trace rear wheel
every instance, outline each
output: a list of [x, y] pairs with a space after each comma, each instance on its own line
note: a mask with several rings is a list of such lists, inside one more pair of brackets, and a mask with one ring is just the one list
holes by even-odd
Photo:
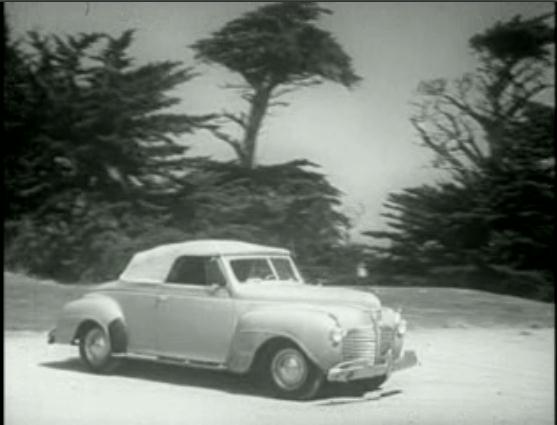
[[323, 382], [324, 378], [323, 374], [319, 369], [296, 345], [287, 343], [282, 343], [269, 349], [262, 360], [263, 376], [266, 386], [274, 395], [280, 398], [290, 399], [305, 400], [313, 398], [318, 392]]
[[108, 373], [113, 371], [118, 365], [118, 361], [112, 355], [110, 340], [106, 332], [99, 325], [95, 325], [88, 328], [83, 334], [80, 339], [80, 344], [79, 349], [81, 358], [91, 371], [98, 373]]

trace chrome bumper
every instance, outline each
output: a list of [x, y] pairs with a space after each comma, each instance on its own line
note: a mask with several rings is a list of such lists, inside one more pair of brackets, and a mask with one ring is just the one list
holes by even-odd
[[47, 340], [48, 344], [52, 344], [56, 342], [55, 335], [55, 333], [56, 329], [49, 330]]
[[390, 351], [386, 356], [385, 362], [378, 364], [371, 364], [365, 360], [357, 360], [338, 364], [329, 370], [327, 374], [328, 381], [345, 382], [361, 379], [371, 378], [377, 376], [388, 375], [392, 372], [412, 367], [417, 364], [418, 360], [415, 351], [405, 351], [401, 357], [395, 360]]

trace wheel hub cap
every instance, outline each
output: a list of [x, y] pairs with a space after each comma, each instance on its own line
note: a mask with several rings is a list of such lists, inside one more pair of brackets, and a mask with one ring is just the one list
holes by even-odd
[[98, 364], [102, 362], [106, 357], [108, 353], [109, 348], [104, 334], [101, 330], [97, 329], [87, 334], [86, 341], [86, 354], [88, 359], [91, 363]]
[[282, 388], [288, 390], [292, 390], [300, 387], [305, 380], [307, 375], [307, 365], [306, 361], [301, 353], [294, 349], [285, 349], [276, 354], [272, 363], [272, 372], [275, 382]]

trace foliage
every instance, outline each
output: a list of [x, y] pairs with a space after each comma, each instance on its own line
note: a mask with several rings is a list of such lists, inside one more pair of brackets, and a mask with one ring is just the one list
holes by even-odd
[[489, 288], [503, 290], [511, 293], [547, 298], [552, 296], [554, 244], [553, 240], [554, 166], [554, 108], [535, 101], [536, 97], [550, 86], [545, 77], [550, 61], [553, 29], [546, 25], [542, 17], [526, 21], [516, 18], [506, 23], [500, 23], [471, 39], [471, 45], [478, 54], [480, 65], [476, 73], [467, 75], [457, 81], [452, 89], [443, 79], [422, 83], [420, 90], [423, 96], [412, 122], [425, 145], [437, 155], [434, 165], [446, 169], [450, 178], [437, 184], [409, 188], [389, 195], [384, 216], [389, 219], [389, 230], [365, 232], [368, 236], [390, 240], [390, 246], [374, 249], [400, 268], [413, 273], [433, 273], [432, 278], [439, 275], [438, 270], [472, 266], [471, 276], [482, 276]]
[[[160, 112], [164, 109], [177, 103], [179, 99], [165, 95], [168, 91], [192, 78], [191, 70], [179, 68], [179, 63], [173, 62], [154, 63], [132, 68], [132, 60], [126, 52], [132, 41], [133, 31], [127, 31], [115, 38], [102, 34], [84, 34], [64, 40], [58, 37], [43, 37], [36, 33], [30, 33], [31, 53], [26, 56], [25, 65], [30, 77], [25, 83], [33, 95], [27, 102], [32, 113], [17, 122], [9, 121], [5, 126], [7, 133], [7, 152], [4, 161], [9, 203], [12, 210], [8, 215], [21, 214], [44, 207], [45, 201], [61, 190], [79, 189], [101, 193], [111, 199], [120, 199], [140, 192], [144, 195], [171, 187], [173, 165], [183, 166], [181, 160], [186, 149], [172, 138], [190, 131], [204, 118]], [[10, 134], [22, 128], [27, 129], [23, 138], [12, 138]]]
[[[330, 11], [320, 7], [314, 2], [301, 1], [266, 4], [258, 9], [228, 23], [209, 38], [200, 40], [192, 45], [197, 57], [207, 63], [219, 64], [240, 75], [246, 84], [231, 87], [240, 90], [242, 98], [248, 102], [249, 113], [236, 114], [226, 111], [221, 114], [221, 122], [208, 127], [216, 137], [230, 145], [238, 156], [238, 160], [245, 167], [253, 169], [256, 165], [256, 148], [258, 134], [269, 108], [287, 104], [276, 100], [282, 96], [300, 87], [318, 84], [325, 80], [335, 82], [350, 88], [360, 80], [353, 70], [350, 58], [330, 34], [314, 25], [321, 15]], [[223, 122], [239, 126], [243, 135], [242, 139], [235, 138], [222, 128]]]
[[5, 220], [6, 263], [10, 266], [23, 266], [35, 273], [63, 280], [80, 279], [92, 264], [101, 263], [109, 246], [136, 238], [151, 226], [161, 226], [168, 217], [165, 213], [165, 201], [182, 186], [178, 173], [190, 162], [184, 155], [188, 148], [176, 140], [178, 136], [191, 132], [208, 118], [169, 113], [166, 109], [180, 101], [167, 93], [193, 77], [193, 73], [176, 62], [164, 62], [135, 66], [127, 52], [133, 40], [133, 31], [126, 31], [118, 37], [101, 34], [82, 34], [65, 38], [30, 33], [25, 47], [4, 39], [9, 58], [5, 63], [7, 93], [5, 107], [13, 112], [6, 117], [4, 128], [6, 149], [4, 161], [6, 195]]
[[554, 44], [554, 28], [549, 27], [543, 20], [554, 17], [552, 13], [524, 21], [520, 16], [516, 16], [508, 22], [499, 22], [481, 34], [477, 34], [470, 39], [470, 45], [475, 51], [486, 54], [490, 58], [505, 62], [515, 62], [523, 60], [546, 60], [551, 54], [550, 46]]
[[435, 165], [446, 169], [457, 179], [466, 178], [473, 170], [481, 170], [489, 158], [499, 158], [508, 147], [505, 143], [510, 141], [503, 136], [509, 127], [528, 118], [523, 115], [529, 104], [536, 100], [540, 94], [552, 87], [546, 77], [550, 65], [554, 30], [545, 23], [542, 17], [524, 21], [517, 17], [508, 22], [497, 24], [483, 33], [472, 37], [470, 44], [479, 59], [479, 66], [476, 72], [466, 74], [451, 85], [443, 78], [422, 82], [418, 89], [422, 95], [411, 121], [418, 132], [424, 145], [433, 151], [437, 157]]
[[27, 46], [5, 41], [10, 54], [6, 62], [5, 105], [12, 111], [5, 121], [7, 153], [4, 159], [8, 206], [5, 212], [5, 264], [10, 268], [61, 281], [101, 281], [116, 278], [133, 253], [164, 243], [199, 238], [230, 238], [290, 247], [306, 264], [325, 263], [335, 249], [340, 249], [349, 225], [348, 219], [338, 211], [341, 193], [315, 170], [316, 165], [304, 160], [251, 169], [234, 164], [187, 156], [187, 146], [178, 142], [178, 137], [206, 125], [211, 116], [196, 117], [167, 113], [166, 109], [180, 101], [168, 94], [176, 85], [189, 81], [195, 74], [174, 61], [134, 66], [127, 52], [133, 40], [133, 31], [127, 31], [115, 38], [104, 34], [82, 34], [65, 38], [30, 33]]
[[287, 247], [304, 263], [316, 261], [326, 252], [341, 246], [350, 224], [348, 219], [339, 210], [341, 193], [321, 174], [312, 170], [316, 165], [303, 159], [286, 163], [248, 169], [235, 163], [224, 163], [212, 162], [187, 176], [191, 187], [184, 189], [182, 198], [187, 205], [177, 205], [178, 210], [184, 213], [189, 205], [189, 214], [175, 214], [172, 225], [198, 238], [230, 238]]

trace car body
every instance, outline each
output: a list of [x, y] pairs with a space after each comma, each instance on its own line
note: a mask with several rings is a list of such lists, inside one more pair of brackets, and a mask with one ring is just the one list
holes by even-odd
[[251, 372], [278, 396], [289, 398], [309, 398], [314, 396], [324, 381], [356, 381], [377, 388], [393, 371], [417, 364], [415, 353], [402, 351], [406, 323], [398, 312], [382, 306], [375, 294], [358, 290], [310, 285], [304, 282], [288, 250], [236, 241], [220, 240], [199, 240], [160, 246], [135, 254], [118, 280], [98, 286], [80, 298], [65, 305], [55, 328], [49, 334], [49, 343], [78, 344], [83, 361], [94, 371], [106, 371], [121, 357], [138, 357], [195, 367], [226, 370], [237, 373]]

